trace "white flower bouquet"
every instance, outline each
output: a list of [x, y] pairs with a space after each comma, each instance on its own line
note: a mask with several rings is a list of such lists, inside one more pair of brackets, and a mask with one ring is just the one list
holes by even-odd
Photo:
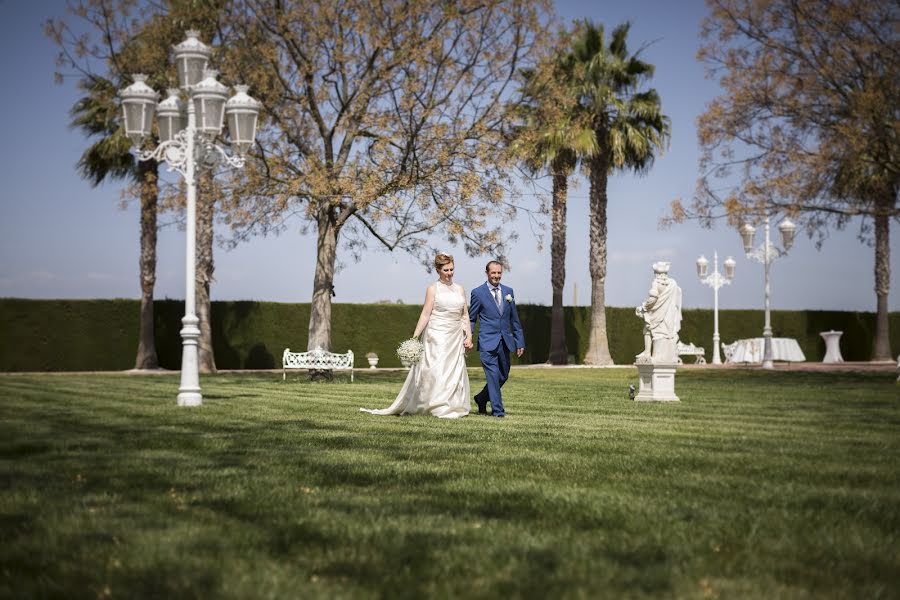
[[398, 357], [405, 366], [410, 366], [418, 363], [421, 359], [424, 349], [423, 343], [418, 338], [412, 338], [402, 341], [396, 352]]

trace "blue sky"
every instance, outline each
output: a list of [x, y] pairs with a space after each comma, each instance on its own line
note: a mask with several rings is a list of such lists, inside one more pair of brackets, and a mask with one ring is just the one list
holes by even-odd
[[[68, 111], [76, 98], [73, 80], [62, 86], [53, 83], [54, 47], [42, 34], [43, 19], [64, 14], [64, 1], [0, 0], [0, 53], [5, 91], [0, 100], [7, 136], [0, 167], [0, 296], [44, 298], [137, 298], [140, 294], [138, 278], [139, 230], [137, 206], [120, 207], [122, 185], [112, 182], [94, 190], [73, 169], [86, 142], [81, 135], [68, 129]], [[587, 17], [608, 27], [631, 20], [630, 47], [653, 41], [643, 57], [658, 68], [652, 84], [659, 92], [673, 128], [671, 147], [646, 177], [618, 175], [610, 179], [607, 304], [631, 307], [644, 299], [651, 279], [650, 265], [661, 258], [672, 262], [671, 274], [683, 288], [685, 307], [712, 307], [713, 291], [696, 280], [695, 261], [701, 254], [733, 255], [738, 265], [734, 283], [720, 290], [720, 308], [761, 308], [763, 304], [763, 265], [744, 258], [737, 233], [722, 226], [710, 231], [691, 223], [661, 231], [656, 224], [674, 197], [691, 197], [698, 172], [695, 120], [718, 90], [695, 59], [700, 22], [707, 10], [701, 0], [606, 2], [558, 1], [556, 8], [565, 20]], [[856, 239], [857, 222], [843, 232], [833, 231], [820, 252], [806, 236], [799, 237], [789, 256], [774, 263], [772, 283], [773, 309], [875, 310], [873, 250]], [[280, 236], [254, 239], [230, 251], [216, 247], [213, 298], [308, 302], [311, 296], [315, 247], [314, 237], [301, 235], [299, 221]], [[434, 276], [404, 254], [387, 254], [374, 248], [357, 264], [345, 253], [335, 282], [337, 302], [401, 301], [417, 305]], [[515, 288], [518, 302], [551, 303], [549, 236], [540, 252], [525, 220], [516, 222], [521, 237], [509, 254], [511, 266], [503, 281]], [[580, 177], [570, 185], [565, 303], [589, 304], [587, 181]], [[184, 298], [184, 233], [169, 225], [159, 233], [157, 298]], [[482, 282], [485, 258], [467, 259], [459, 249], [447, 248], [457, 256], [457, 281], [469, 288]], [[895, 274], [900, 272], [900, 232], [894, 227], [890, 255]], [[900, 282], [895, 275], [889, 302], [890, 310], [900, 310]]]

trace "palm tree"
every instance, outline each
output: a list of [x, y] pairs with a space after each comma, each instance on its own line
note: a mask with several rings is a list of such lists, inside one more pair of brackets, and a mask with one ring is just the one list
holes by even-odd
[[[515, 152], [521, 156], [526, 167], [533, 175], [548, 170], [552, 179], [551, 230], [551, 274], [552, 300], [549, 363], [557, 365], [568, 364], [563, 307], [563, 293], [565, 278], [567, 192], [568, 178], [580, 160], [584, 161], [597, 152], [596, 138], [590, 124], [580, 120], [571, 94], [573, 66], [571, 54], [561, 48], [535, 70], [523, 71], [522, 99], [520, 106], [522, 123], [513, 146]], [[560, 31], [559, 39], [569, 39], [569, 32]]]
[[640, 51], [629, 57], [626, 40], [630, 27], [628, 22], [613, 29], [608, 45], [605, 44], [603, 26], [584, 21], [577, 24], [571, 51], [574, 64], [574, 77], [579, 109], [590, 123], [599, 149], [587, 161], [590, 174], [590, 257], [589, 268], [592, 280], [591, 301], [591, 325], [585, 363], [597, 365], [612, 364], [607, 334], [605, 311], [605, 282], [607, 267], [607, 182], [609, 174], [617, 170], [629, 169], [638, 174], [646, 173], [652, 165], [656, 154], [667, 146], [670, 136], [670, 119], [662, 113], [660, 98], [655, 90], [639, 91], [643, 83], [653, 75], [655, 67], [639, 59]]
[[215, 202], [219, 192], [212, 170], [205, 170], [200, 173], [198, 183], [198, 197], [196, 219], [197, 242], [196, 249], [196, 308], [201, 334], [198, 340], [198, 351], [199, 369], [201, 373], [216, 373], [216, 367], [212, 341], [210, 288], [213, 280], [214, 262], [213, 258]]
[[154, 336], [153, 292], [155, 284], [158, 188], [158, 164], [153, 160], [142, 162], [135, 161], [129, 150], [131, 143], [120, 128], [117, 119], [119, 109], [116, 100], [117, 89], [110, 80], [94, 75], [88, 75], [79, 81], [78, 87], [85, 93], [73, 106], [70, 112], [72, 127], [80, 130], [89, 137], [100, 137], [84, 151], [77, 164], [78, 173], [95, 187], [107, 179], [133, 179], [138, 186], [141, 206], [140, 219], [141, 232], [140, 251], [140, 267], [141, 301], [138, 348], [135, 364], [136, 369], [158, 369], [158, 361]]

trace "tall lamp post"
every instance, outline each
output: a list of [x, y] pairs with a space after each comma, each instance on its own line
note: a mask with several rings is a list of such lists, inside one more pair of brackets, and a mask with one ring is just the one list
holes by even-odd
[[[186, 31], [187, 39], [173, 48], [173, 56], [177, 67], [180, 89], [169, 89], [167, 98], [157, 104], [158, 94], [146, 84], [146, 75], [134, 74], [132, 84], [121, 91], [125, 131], [136, 147], [136, 156], [139, 161], [153, 160], [168, 163], [168, 170], [181, 173], [186, 182], [186, 278], [185, 311], [181, 333], [183, 341], [181, 380], [177, 400], [178, 406], [198, 406], [203, 403], [199, 381], [198, 342], [200, 331], [195, 306], [196, 232], [196, 193], [198, 168], [211, 168], [221, 163], [236, 169], [243, 167], [247, 150], [254, 142], [260, 103], [247, 95], [247, 86], [235, 86], [236, 93], [229, 100], [227, 88], [216, 80], [217, 73], [207, 69], [211, 50], [199, 40], [199, 31]], [[159, 143], [155, 148], [145, 150], [141, 148], [143, 141], [151, 135], [154, 108], [157, 116]], [[229, 140], [232, 153], [228, 153], [222, 142], [223, 122], [227, 117]]]
[[785, 256], [792, 246], [797, 226], [786, 217], [778, 226], [782, 240], [783, 249], [779, 249], [770, 242], [769, 216], [765, 217], [765, 238], [763, 243], [754, 250], [753, 246], [754, 236], [756, 229], [748, 223], [744, 223], [739, 230], [743, 243], [743, 248], [747, 258], [756, 260], [763, 263], [765, 276], [765, 319], [763, 332], [764, 344], [763, 369], [774, 369], [772, 349], [772, 333], [770, 315], [770, 273], [771, 263], [778, 258]]
[[730, 284], [734, 276], [735, 268], [736, 264], [732, 257], [728, 257], [724, 262], [725, 273], [724, 276], [718, 271], [718, 258], [717, 251], [714, 251], [714, 267], [713, 272], [707, 275], [708, 269], [708, 261], [703, 255], [696, 261], [698, 277], [702, 283], [713, 288], [714, 292], [714, 326], [713, 343], [712, 364], [721, 364], [720, 353], [720, 342], [718, 312], [718, 290], [725, 285]]

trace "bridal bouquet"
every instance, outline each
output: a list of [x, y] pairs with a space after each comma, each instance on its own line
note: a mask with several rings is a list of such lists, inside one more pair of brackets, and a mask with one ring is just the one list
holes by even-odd
[[420, 360], [424, 350], [424, 346], [420, 340], [416, 338], [411, 338], [403, 341], [399, 346], [396, 352], [398, 357], [404, 365], [412, 365], [418, 363]]

